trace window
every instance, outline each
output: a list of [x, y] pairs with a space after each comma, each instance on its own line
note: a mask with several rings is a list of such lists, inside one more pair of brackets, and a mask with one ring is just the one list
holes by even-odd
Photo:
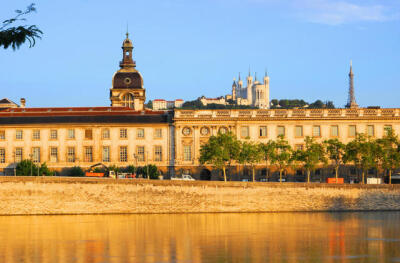
[[14, 137], [18, 140], [22, 140], [23, 138], [23, 131], [21, 130], [16, 130], [16, 137]]
[[155, 158], [154, 161], [160, 161], [158, 162], [162, 161], [162, 147], [160, 146], [155, 146], [154, 149], [154, 154]]
[[33, 147], [32, 150], [32, 161], [36, 163], [40, 163], [40, 147]]
[[303, 137], [303, 127], [301, 126], [295, 126], [295, 137]]
[[68, 139], [74, 139], [75, 137], [75, 130], [73, 129], [68, 129], [67, 136]]
[[103, 146], [102, 151], [102, 161], [105, 162], [110, 162], [110, 147], [108, 146]]
[[73, 147], [68, 147], [67, 150], [67, 162], [75, 162], [75, 148]]
[[242, 138], [246, 138], [249, 137], [249, 127], [247, 126], [242, 126], [241, 129], [241, 136]]
[[182, 130], [182, 134], [185, 136], [189, 136], [191, 133], [191, 129], [188, 127], [184, 127]]
[[265, 126], [260, 126], [259, 131], [259, 137], [267, 137], [267, 127]]
[[92, 140], [93, 136], [93, 134], [92, 129], [85, 129], [85, 139]]
[[142, 128], [138, 129], [137, 130], [137, 138], [144, 138], [145, 136], [145, 134], [144, 129], [140, 129]]
[[50, 162], [57, 162], [58, 160], [58, 151], [57, 147], [50, 147]]
[[155, 129], [154, 137], [157, 138], [162, 138], [162, 129]]
[[103, 129], [102, 132], [102, 139], [110, 139], [110, 130], [108, 129]]
[[349, 135], [347, 136], [351, 137], [355, 137], [356, 135], [356, 126], [354, 125], [350, 125], [349, 128]]
[[58, 136], [58, 134], [57, 130], [50, 130], [50, 139], [52, 140], [56, 140]]
[[278, 126], [277, 129], [277, 135], [280, 136], [285, 136], [285, 127], [283, 126]]
[[93, 162], [93, 150], [92, 146], [88, 146], [84, 148], [84, 161], [87, 162]]
[[127, 139], [127, 129], [126, 128], [122, 128], [121, 130], [120, 128], [120, 138], [123, 139]]
[[138, 146], [137, 149], [137, 161], [143, 162], [144, 160], [145, 162], [145, 154], [144, 150], [145, 152], [144, 146]]
[[375, 135], [374, 132], [374, 126], [372, 125], [368, 125], [367, 128], [367, 135], [370, 136], [374, 136]]
[[191, 145], [184, 145], [184, 149], [183, 147], [184, 153], [184, 161], [190, 161], [192, 160], [191, 155]]
[[228, 128], [224, 127], [220, 127], [219, 129], [219, 133], [224, 134], [226, 134], [228, 132]]
[[333, 125], [335, 126], [331, 126], [331, 136], [334, 137], [338, 137], [339, 135], [339, 129], [337, 125]]
[[40, 130], [33, 130], [32, 135], [32, 140], [40, 140]]
[[320, 126], [313, 126], [313, 137], [321, 137], [321, 130]]
[[392, 125], [384, 125], [384, 135], [388, 135], [388, 133], [391, 129], [392, 131]]
[[5, 149], [4, 148], [0, 148], [0, 163], [5, 163]]
[[5, 140], [5, 130], [0, 130], [0, 140]]
[[127, 162], [128, 160], [127, 161], [128, 157], [128, 153], [127, 146], [121, 146], [120, 149], [119, 161], [122, 162]]
[[125, 94], [122, 98], [122, 102], [123, 106], [131, 108], [135, 107], [134, 106], [134, 96], [131, 94]]
[[15, 162], [17, 162], [17, 163], [22, 161], [23, 159], [23, 148], [17, 147], [19, 148], [15, 148]]

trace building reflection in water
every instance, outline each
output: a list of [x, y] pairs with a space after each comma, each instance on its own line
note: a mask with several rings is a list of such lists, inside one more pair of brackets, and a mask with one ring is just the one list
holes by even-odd
[[124, 262], [274, 262], [356, 262], [386, 262], [400, 259], [400, 212], [386, 212], [383, 213], [300, 213], [238, 214], [138, 215], [53, 216], [28, 216], [0, 217], [0, 262]]

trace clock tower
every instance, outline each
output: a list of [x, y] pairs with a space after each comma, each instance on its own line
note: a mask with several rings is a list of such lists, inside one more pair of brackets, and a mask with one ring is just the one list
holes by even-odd
[[120, 63], [120, 69], [114, 75], [112, 79], [112, 87], [110, 93], [111, 106], [123, 106], [131, 108], [137, 110], [143, 110], [145, 101], [145, 90], [143, 84], [143, 79], [140, 73], [136, 69], [136, 63], [132, 57], [133, 46], [132, 42], [129, 38], [129, 34], [126, 32], [126, 38], [123, 42], [122, 48], [123, 52], [123, 57]]

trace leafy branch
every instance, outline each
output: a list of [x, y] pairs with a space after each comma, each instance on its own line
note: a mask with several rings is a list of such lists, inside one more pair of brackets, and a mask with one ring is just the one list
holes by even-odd
[[11, 46], [14, 50], [18, 48], [27, 41], [29, 42], [29, 48], [33, 47], [36, 43], [36, 38], [41, 39], [41, 35], [44, 33], [35, 25], [26, 25], [10, 27], [13, 23], [20, 21], [26, 21], [25, 15], [27, 15], [32, 12], [36, 12], [36, 8], [34, 3], [31, 3], [24, 11], [20, 10], [15, 10], [16, 16], [10, 19], [3, 21], [0, 27], [0, 46], [2, 46], [6, 49]]

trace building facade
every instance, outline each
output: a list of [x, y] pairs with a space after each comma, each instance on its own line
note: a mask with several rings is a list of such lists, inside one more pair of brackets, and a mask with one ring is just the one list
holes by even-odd
[[[169, 105], [167, 101], [160, 101], [159, 110], [144, 109], [145, 91], [142, 78], [132, 57], [133, 43], [127, 36], [123, 43], [123, 58], [120, 64], [120, 69], [113, 75], [110, 93], [111, 107], [26, 108], [24, 98], [19, 105], [4, 99], [0, 114], [0, 173], [13, 175], [16, 164], [22, 160], [29, 159], [37, 163], [46, 163], [48, 167], [61, 173], [70, 168], [76, 166], [87, 168], [97, 163], [120, 166], [155, 164], [167, 178], [176, 174], [190, 173], [197, 179], [219, 179], [219, 172], [208, 166], [200, 166], [199, 159], [201, 146], [213, 135], [230, 131], [243, 141], [264, 142], [275, 139], [282, 134], [294, 149], [303, 148], [305, 136], [312, 136], [321, 141], [330, 138], [337, 138], [346, 143], [354, 139], [357, 133], [365, 133], [371, 137], [381, 138], [387, 128], [393, 129], [396, 134], [400, 134], [400, 109], [360, 108], [355, 106], [345, 109], [315, 109], [269, 110], [269, 79], [266, 75], [262, 84], [248, 76], [246, 89], [240, 79], [234, 82], [231, 99], [256, 106], [261, 109], [207, 110], [185, 110], [181, 109], [161, 110]], [[232, 163], [231, 174], [240, 175], [239, 164]], [[265, 169], [264, 163], [257, 166], [257, 177], [263, 176]], [[174, 107], [184, 101], [177, 100], [173, 102]], [[354, 90], [351, 71], [350, 89]]]

